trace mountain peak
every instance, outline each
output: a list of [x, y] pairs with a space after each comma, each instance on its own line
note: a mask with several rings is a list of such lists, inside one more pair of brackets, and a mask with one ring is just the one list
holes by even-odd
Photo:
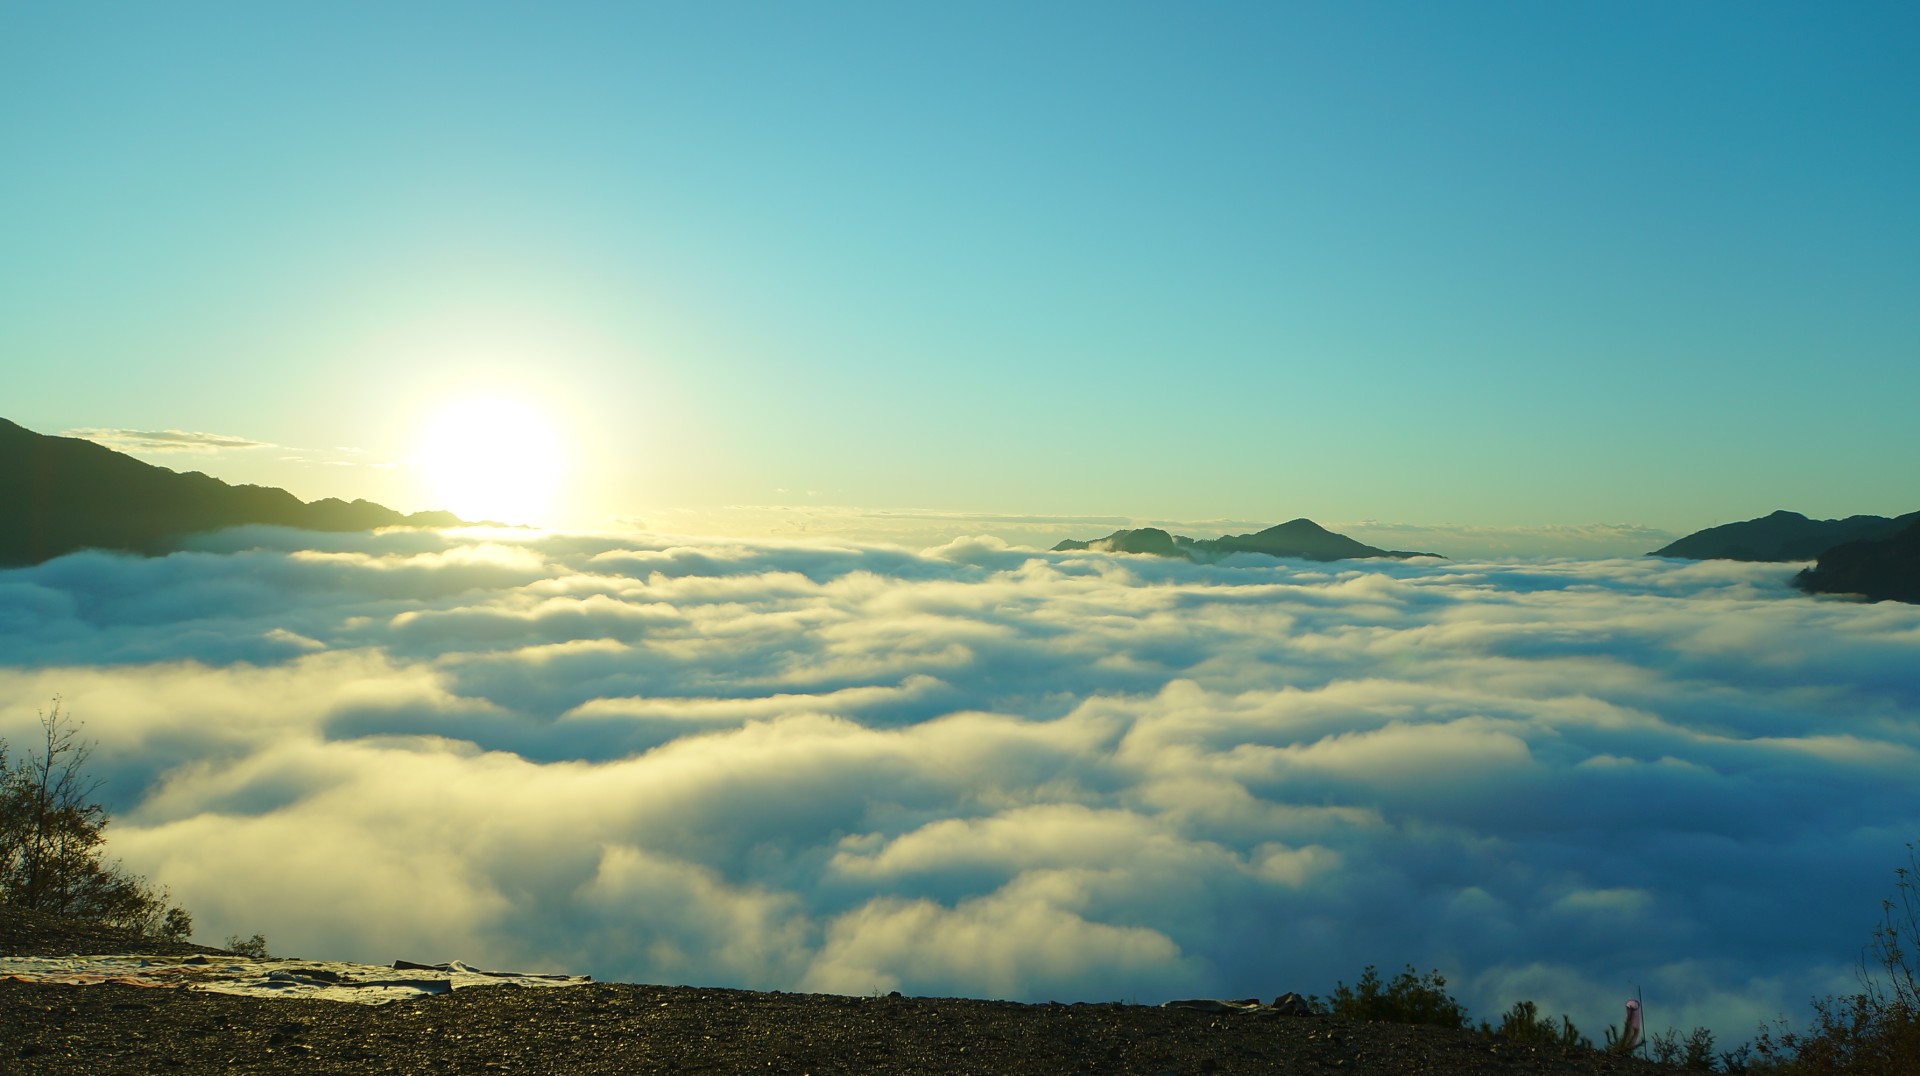
[[1054, 551], [1081, 550], [1149, 554], [1207, 561], [1235, 553], [1258, 553], [1276, 557], [1326, 561], [1346, 559], [1436, 557], [1440, 554], [1379, 549], [1328, 530], [1304, 516], [1251, 534], [1229, 535], [1207, 540], [1195, 540], [1154, 528], [1122, 529], [1104, 538], [1085, 541], [1065, 540], [1054, 546]]
[[462, 522], [446, 513], [419, 513], [409, 516], [371, 502], [328, 499], [307, 504], [277, 486], [231, 485], [197, 471], [182, 473], [146, 463], [88, 440], [39, 434], [0, 417], [0, 565], [33, 564], [88, 547], [147, 553], [163, 552], [181, 535], [249, 524], [268, 524], [323, 531], [353, 531], [393, 525], [454, 526]]
[[1266, 534], [1300, 533], [1319, 534], [1329, 534], [1333, 533], [1310, 519], [1301, 517], [1268, 528], [1257, 533]]
[[1893, 518], [1860, 514], [1839, 520], [1815, 520], [1794, 511], [1777, 510], [1764, 517], [1712, 527], [1688, 535], [1648, 555], [1686, 559], [1723, 559], [1770, 562], [1814, 560], [1831, 548], [1846, 543], [1885, 537], [1920, 519], [1920, 512]]
[[1920, 604], [1920, 512], [1900, 518], [1912, 522], [1880, 537], [1842, 543], [1821, 552], [1817, 564], [1799, 573], [1794, 580], [1794, 586], [1809, 592], [1857, 595], [1871, 601], [1892, 600]]

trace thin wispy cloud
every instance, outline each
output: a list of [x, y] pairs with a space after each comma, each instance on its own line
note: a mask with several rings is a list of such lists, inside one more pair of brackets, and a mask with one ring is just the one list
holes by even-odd
[[207, 454], [281, 447], [274, 444], [226, 434], [198, 431], [85, 427], [62, 431], [61, 436], [86, 439], [116, 450], [132, 454], [149, 454], [190, 453]]
[[356, 447], [344, 446], [316, 449], [295, 447], [219, 433], [196, 431], [85, 427], [62, 431], [61, 436], [85, 439], [126, 454], [140, 456], [215, 455], [277, 450], [273, 458], [282, 463], [371, 470], [390, 470], [402, 465]]
[[1810, 599], [1789, 589], [1792, 566], [1654, 560], [1317, 564], [1239, 559], [1218, 565], [1023, 549], [986, 535], [918, 551], [862, 543], [558, 536], [306, 535], [255, 527], [201, 539], [196, 550], [150, 561], [87, 553], [0, 575], [0, 733], [18, 743], [53, 693], [87, 721], [116, 812], [112, 851], [176, 892], [210, 937], [262, 931], [282, 950], [373, 961], [419, 951], [623, 979], [864, 993], [875, 989], [1070, 1000], [1323, 991], [1367, 965], [1441, 967], [1480, 1016], [1526, 996], [1594, 1028], [1637, 983], [1660, 1025], [1710, 1023], [1728, 1040], [1847, 982], [1902, 843], [1920, 830], [1910, 779], [1920, 760], [1920, 608]]

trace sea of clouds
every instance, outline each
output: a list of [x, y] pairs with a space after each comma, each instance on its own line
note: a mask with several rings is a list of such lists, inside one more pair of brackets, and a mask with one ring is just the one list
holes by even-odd
[[[1114, 516], [987, 514], [944, 511], [879, 510], [810, 503], [779, 505], [735, 505], [706, 509], [662, 508], [625, 522], [630, 530], [662, 529], [678, 533], [717, 533], [791, 540], [850, 540], [918, 549], [947, 543], [956, 534], [998, 537], [1016, 546], [1050, 549], [1064, 539], [1089, 540], [1123, 528], [1153, 527], [1200, 540], [1262, 531], [1287, 517], [1186, 519]], [[1513, 526], [1322, 520], [1331, 530], [1384, 549], [1441, 552], [1456, 559], [1507, 559], [1517, 557], [1570, 557], [1592, 559], [1635, 557], [1670, 544], [1681, 534], [1637, 525], [1595, 523]]]
[[202, 941], [262, 931], [276, 952], [351, 960], [444, 959], [625, 980], [776, 989], [1135, 1001], [1326, 992], [1367, 966], [1437, 968], [1480, 1018], [1526, 996], [1597, 1035], [1637, 986], [1654, 1026], [1708, 1024], [1735, 1043], [1776, 1013], [1800, 1018], [1809, 995], [1847, 987], [1907, 841], [1920, 835], [1920, 607], [1807, 598], [1787, 586], [1796, 566], [1636, 559], [1306, 564], [1246, 556], [1215, 565], [1015, 548], [985, 537], [918, 551], [845, 542], [417, 532], [330, 536], [248, 527], [157, 559], [88, 552], [0, 574], [0, 735], [21, 749], [55, 694], [95, 741], [115, 853], [194, 912]]

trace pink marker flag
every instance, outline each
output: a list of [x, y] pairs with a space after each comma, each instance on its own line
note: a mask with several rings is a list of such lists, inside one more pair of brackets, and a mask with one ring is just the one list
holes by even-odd
[[1627, 999], [1626, 1004], [1626, 1013], [1623, 1023], [1622, 1046], [1623, 1051], [1632, 1051], [1640, 1044], [1642, 1032], [1642, 1018], [1640, 1002], [1636, 999]]

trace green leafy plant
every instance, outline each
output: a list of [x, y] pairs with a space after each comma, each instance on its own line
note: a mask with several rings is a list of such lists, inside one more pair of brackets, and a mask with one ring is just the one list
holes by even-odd
[[80, 737], [80, 726], [55, 698], [50, 708], [40, 712], [40, 745], [10, 759], [6, 743], [0, 740], [0, 904], [63, 916], [93, 920], [168, 940], [183, 940], [192, 933], [191, 915], [173, 904], [166, 889], [155, 890], [145, 880], [101, 859], [109, 815], [94, 799], [100, 783], [84, 773], [93, 745]]

